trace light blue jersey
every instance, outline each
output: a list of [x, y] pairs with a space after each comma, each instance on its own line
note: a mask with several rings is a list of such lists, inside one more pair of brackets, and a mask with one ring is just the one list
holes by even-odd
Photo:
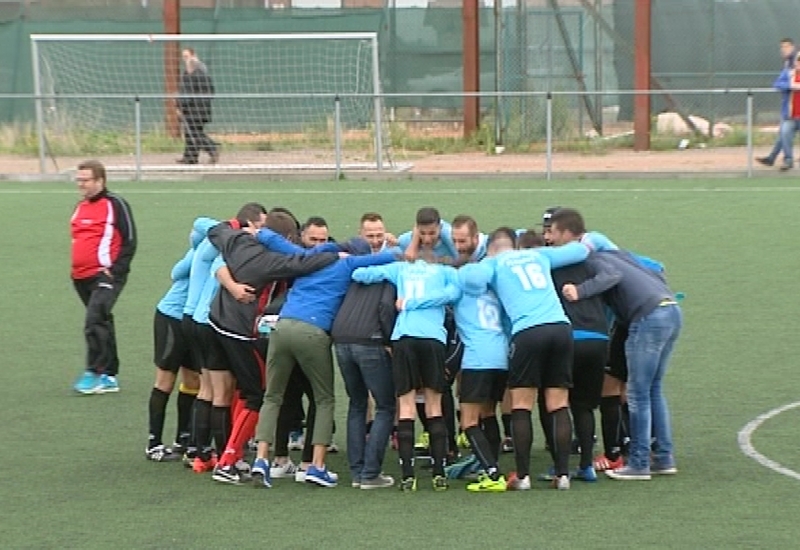
[[[453, 244], [451, 235], [452, 229], [449, 223], [442, 220], [440, 223], [440, 235], [439, 239], [434, 245], [432, 251], [435, 258], [445, 258], [443, 257], [457, 258], [458, 254]], [[413, 235], [412, 230], [402, 234], [398, 238], [397, 246], [403, 253], [407, 249], [411, 242]]]
[[457, 331], [464, 345], [464, 353], [462, 361], [462, 370], [486, 370], [491, 369], [508, 370], [508, 357], [509, 337], [506, 316], [496, 295], [490, 290], [480, 296], [475, 296], [463, 294], [454, 307], [455, 319]]
[[183, 309], [184, 315], [193, 316], [199, 299], [210, 273], [210, 268], [212, 263], [217, 256], [218, 252], [208, 239], [204, 238], [197, 248], [193, 257], [190, 272], [187, 299]]
[[186, 253], [182, 259], [175, 264], [171, 272], [172, 286], [158, 303], [156, 309], [163, 314], [169, 317], [180, 320], [182, 317], [188, 294], [190, 274], [192, 261], [195, 252], [194, 248], [190, 248]]
[[587, 258], [589, 250], [585, 245], [578, 243], [571, 243], [565, 246], [518, 250], [510, 250], [493, 257], [484, 259], [481, 263], [464, 266], [459, 272], [459, 277], [464, 293], [480, 296], [489, 288], [495, 291], [510, 319], [512, 326], [512, 334], [516, 334], [528, 328], [545, 324], [569, 322], [561, 304], [557, 291], [554, 287], [550, 270], [583, 261]]
[[216, 277], [216, 271], [226, 264], [219, 253], [212, 262], [209, 268], [209, 273], [199, 297], [195, 311], [192, 317], [195, 322], [202, 324], [209, 324], [209, 316], [211, 304], [220, 288], [220, 284]]
[[446, 331], [444, 326], [445, 314], [444, 306], [457, 300], [461, 293], [458, 284], [457, 272], [454, 268], [418, 260], [414, 262], [395, 262], [387, 265], [358, 268], [353, 272], [352, 279], [357, 282], [368, 284], [384, 281], [391, 282], [397, 289], [398, 298], [404, 299], [404, 308], [398, 315], [391, 338], [394, 341], [404, 337], [427, 338], [446, 343]]
[[585, 233], [580, 239], [580, 242], [590, 247], [594, 250], [599, 252], [601, 251], [618, 250], [619, 247], [606, 236], [604, 234], [594, 231]]

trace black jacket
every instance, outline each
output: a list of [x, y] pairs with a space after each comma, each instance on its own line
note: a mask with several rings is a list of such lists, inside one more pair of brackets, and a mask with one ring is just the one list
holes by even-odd
[[207, 72], [200, 68], [196, 68], [192, 73], [183, 73], [181, 78], [180, 89], [179, 108], [186, 121], [190, 123], [195, 123], [206, 124], [212, 121], [211, 97], [195, 97], [198, 96], [207, 96], [214, 95], [215, 91], [213, 82]]
[[245, 232], [233, 229], [225, 222], [212, 228], [208, 233], [209, 241], [220, 251], [233, 278], [238, 282], [253, 287], [258, 299], [250, 304], [243, 304], [239, 302], [222, 287], [212, 302], [209, 317], [211, 323], [217, 331], [227, 336], [239, 339], [252, 340], [257, 336], [256, 324], [258, 316], [269, 310], [269, 303], [286, 291], [285, 279], [306, 275], [328, 266], [338, 260], [338, 253], [323, 253], [307, 256], [278, 254], [267, 250], [252, 236]]
[[607, 317], [605, 313], [603, 299], [599, 296], [574, 302], [569, 302], [563, 297], [561, 290], [564, 285], [570, 283], [577, 286], [596, 275], [595, 271], [587, 261], [576, 264], [552, 270], [551, 275], [564, 310], [572, 325], [573, 330], [579, 330], [608, 335], [609, 330]]
[[347, 344], [380, 345], [387, 346], [391, 345], [391, 336], [397, 316], [395, 301], [397, 296], [395, 286], [388, 282], [366, 285], [353, 282], [349, 287], [332, 325], [331, 334], [334, 343]]

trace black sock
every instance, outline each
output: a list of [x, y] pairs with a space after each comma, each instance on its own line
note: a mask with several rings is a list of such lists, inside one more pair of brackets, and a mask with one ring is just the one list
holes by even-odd
[[190, 440], [190, 447], [193, 440], [195, 451], [199, 451], [202, 459], [207, 460], [210, 456], [211, 449], [210, 445], [211, 435], [211, 417], [212, 403], [209, 401], [198, 399], [195, 400], [193, 410], [192, 433]]
[[502, 414], [501, 417], [503, 428], [504, 435], [507, 439], [512, 437], [511, 422], [511, 414]]
[[414, 420], [400, 419], [398, 423], [397, 433], [398, 441], [398, 451], [400, 466], [401, 466], [403, 479], [414, 477]]
[[601, 425], [604, 447], [604, 454], [607, 459], [611, 461], [616, 461], [619, 457], [621, 452], [620, 443], [620, 427], [621, 409], [619, 396], [609, 396], [601, 398], [601, 403], [600, 407], [601, 415]]
[[211, 416], [211, 435], [214, 441], [218, 453], [220, 454], [224, 451], [227, 444], [231, 428], [231, 410], [230, 406], [218, 406], [214, 405], [212, 409]]
[[416, 405], [417, 411], [417, 415], [422, 425], [424, 432], [429, 432], [428, 421], [425, 411], [425, 403], [417, 403]]
[[518, 478], [522, 479], [530, 474], [530, 460], [531, 448], [533, 441], [533, 432], [531, 418], [531, 411], [522, 409], [513, 409], [511, 417], [512, 435], [514, 442], [514, 452]]
[[595, 424], [595, 420], [593, 410], [589, 407], [578, 404], [572, 404], [571, 409], [575, 430], [580, 446], [580, 469], [590, 467], [592, 463], [592, 454], [594, 442]]
[[149, 435], [148, 448], [154, 447], [163, 443], [162, 439], [165, 420], [166, 410], [170, 394], [154, 387], [151, 391], [149, 403]]
[[456, 415], [455, 404], [451, 388], [446, 388], [441, 398], [442, 414], [443, 420], [445, 424], [446, 436], [447, 452], [454, 454], [458, 452], [456, 437]]
[[620, 409], [621, 409], [619, 431], [619, 444], [622, 454], [626, 456], [628, 455], [630, 436], [630, 429], [629, 431], [630, 421], [629, 410], [627, 401], [622, 403]]
[[177, 402], [177, 411], [178, 415], [177, 424], [177, 431], [176, 442], [182, 442], [190, 431], [190, 426], [192, 410], [196, 395], [179, 391]]
[[446, 424], [443, 417], [440, 416], [436, 417], [429, 417], [428, 420], [430, 439], [430, 443], [432, 462], [432, 476], [444, 476], [444, 470], [448, 449], [448, 434]]
[[483, 430], [476, 426], [466, 428], [465, 432], [470, 442], [473, 452], [491, 479], [497, 481], [500, 475], [496, 457], [493, 451], [493, 447], [486, 436]]
[[543, 390], [540, 389], [537, 400], [537, 404], [539, 415], [539, 420], [545, 439], [545, 446], [552, 457], [553, 449], [553, 441], [551, 431], [550, 429], [551, 425], [548, 412], [547, 412], [545, 395]]
[[556, 475], [559, 476], [569, 475], [569, 460], [571, 452], [572, 434], [572, 421], [568, 407], [563, 407], [549, 413], [552, 423], [552, 431], [554, 450], [554, 463]]
[[492, 452], [492, 455], [495, 461], [499, 460], [501, 441], [499, 426], [496, 415], [482, 419], [481, 428]]

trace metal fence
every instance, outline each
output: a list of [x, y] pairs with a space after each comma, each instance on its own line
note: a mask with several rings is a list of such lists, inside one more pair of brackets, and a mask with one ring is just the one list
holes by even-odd
[[[222, 160], [214, 165], [182, 166], [174, 162], [184, 143], [165, 134], [162, 125], [153, 128], [143, 124], [142, 111], [162, 108], [171, 97], [163, 94], [141, 95], [60, 95], [0, 94], [0, 99], [23, 99], [43, 103], [56, 99], [62, 104], [95, 100], [114, 105], [121, 118], [122, 129], [112, 134], [87, 127], [65, 128], [43, 123], [37, 136], [36, 128], [19, 129], [16, 135], [0, 131], [0, 155], [14, 153], [18, 159], [28, 159], [29, 172], [50, 173], [68, 170], [83, 157], [103, 158], [112, 171], [123, 171], [140, 178], [149, 173], [219, 173], [309, 171], [329, 173], [336, 178], [347, 172], [368, 171], [523, 172], [552, 178], [555, 173], [630, 172], [736, 172], [752, 176], [755, 149], [771, 147], [777, 136], [779, 96], [771, 89], [741, 89], [687, 90], [673, 89], [668, 92], [676, 98], [695, 95], [711, 102], [723, 98], [740, 108], [723, 122], [672, 112], [654, 116], [651, 131], [651, 152], [637, 156], [633, 152], [633, 123], [617, 121], [614, 132], [599, 134], [590, 130], [582, 131], [576, 112], [584, 96], [602, 102], [605, 95], [617, 98], [634, 97], [638, 92], [627, 90], [577, 93], [573, 91], [534, 92], [522, 91], [470, 94], [439, 93], [400, 97], [405, 100], [447, 98], [460, 101], [467, 95], [478, 95], [483, 102], [521, 103], [541, 105], [530, 125], [538, 129], [527, 141], [512, 148], [496, 141], [490, 113], [476, 135], [466, 140], [448, 133], [436, 136], [436, 130], [418, 121], [388, 122], [384, 161], [378, 164], [374, 136], [369, 129], [350, 127], [341, 115], [342, 104], [357, 98], [381, 104], [402, 96], [398, 94], [217, 94], [214, 102], [306, 102], [311, 100], [328, 105], [329, 123], [291, 135], [271, 131], [268, 126], [255, 134], [218, 134], [211, 123], [209, 133], [224, 146]], [[757, 112], [756, 99], [773, 102], [775, 111]], [[451, 160], [451, 165], [431, 168], [430, 160]], [[655, 99], [666, 93], [662, 90], [645, 91]], [[612, 119], [613, 104], [605, 116]]]

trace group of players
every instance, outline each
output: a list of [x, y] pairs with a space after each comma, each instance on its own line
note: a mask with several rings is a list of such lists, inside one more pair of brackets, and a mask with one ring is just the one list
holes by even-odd
[[[569, 489], [571, 479], [596, 482], [599, 469], [614, 479], [642, 480], [676, 471], [668, 411], [661, 384], [681, 323], [681, 310], [658, 262], [621, 249], [600, 233], [587, 231], [579, 211], [552, 207], [545, 212], [541, 232], [503, 227], [484, 235], [470, 216], [459, 216], [447, 224], [433, 207], [419, 209], [413, 229], [396, 238], [385, 230], [380, 214], [364, 214], [358, 237], [343, 243], [331, 242], [323, 218], [311, 218], [303, 227], [289, 211], [248, 202], [229, 222], [199, 218], [192, 229], [189, 249], [172, 270], [172, 286], [156, 308], [154, 327], [156, 379], [150, 398], [150, 430], [146, 458], [156, 461], [183, 460], [197, 472], [211, 471], [215, 481], [238, 484], [250, 479], [259, 486], [271, 487], [274, 478], [289, 477], [327, 487], [337, 486], [339, 476], [326, 468], [325, 457], [333, 434], [333, 356], [335, 352], [348, 395], [347, 450], [352, 486], [364, 489], [392, 487], [396, 482], [380, 470], [390, 438], [395, 438], [403, 477], [396, 483], [404, 491], [416, 491], [415, 420], [420, 415], [430, 456], [434, 490], [447, 490], [449, 478], [475, 474], [467, 490], [483, 492], [531, 489], [532, 408], [539, 402], [539, 417], [553, 464], [543, 476], [557, 489]], [[309, 396], [306, 443], [299, 466], [288, 458], [288, 438], [302, 417], [302, 394]], [[178, 433], [173, 446], [163, 444], [165, 410], [179, 372]], [[593, 460], [596, 408], [600, 407], [604, 452]], [[502, 449], [513, 450], [517, 470], [503, 475], [497, 460]], [[473, 454], [454, 463], [456, 433], [467, 440]], [[568, 472], [574, 433], [581, 457], [577, 472]], [[243, 459], [249, 441], [258, 441], [253, 466]], [[502, 439], [496, 411], [501, 402], [506, 439]], [[459, 434], [455, 427], [454, 388], [459, 401]], [[626, 392], [629, 362], [631, 381]]]

